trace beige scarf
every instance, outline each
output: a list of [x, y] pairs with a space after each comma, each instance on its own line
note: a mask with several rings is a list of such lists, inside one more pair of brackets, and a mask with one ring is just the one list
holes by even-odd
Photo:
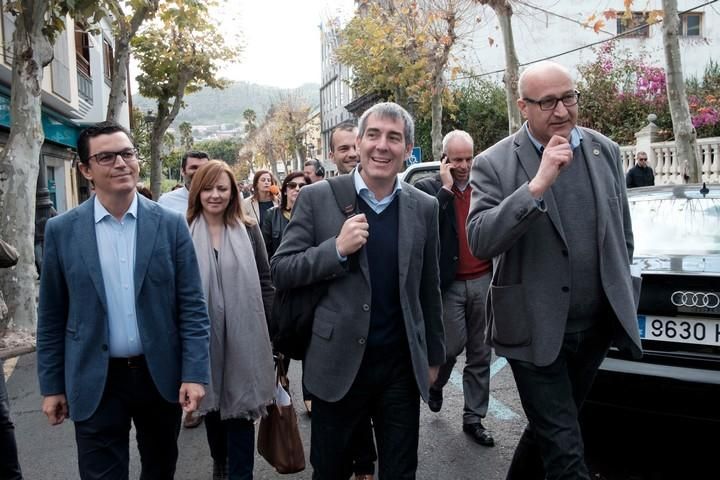
[[200, 413], [219, 410], [222, 419], [237, 418], [256, 419], [266, 414], [266, 406], [274, 401], [274, 367], [258, 272], [252, 245], [245, 225], [241, 223], [227, 226], [223, 229], [221, 245], [216, 259], [208, 226], [203, 215], [199, 215], [190, 228], [197, 255], [203, 287], [208, 306], [211, 326], [210, 341], [210, 359], [211, 379], [200, 407]]

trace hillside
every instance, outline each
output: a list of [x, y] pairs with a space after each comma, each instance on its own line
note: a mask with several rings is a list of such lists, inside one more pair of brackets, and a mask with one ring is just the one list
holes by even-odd
[[[190, 122], [193, 126], [227, 124], [239, 124], [242, 120], [242, 112], [249, 108], [255, 111], [257, 115], [258, 123], [262, 121], [270, 105], [287, 96], [299, 96], [311, 107], [319, 106], [319, 84], [305, 84], [295, 89], [286, 89], [243, 82], [235, 82], [222, 91], [208, 88], [185, 97], [185, 108], [181, 110], [173, 125], [177, 125], [184, 121]], [[154, 100], [135, 94], [132, 100], [134, 106], [145, 112], [156, 109]]]

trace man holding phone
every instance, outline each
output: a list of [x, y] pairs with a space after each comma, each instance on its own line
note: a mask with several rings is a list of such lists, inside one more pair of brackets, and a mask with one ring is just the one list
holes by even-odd
[[437, 380], [430, 388], [428, 406], [432, 412], [439, 412], [443, 402], [443, 388], [449, 380], [458, 355], [466, 349], [466, 363], [463, 372], [464, 410], [463, 417], [463, 430], [477, 443], [484, 446], [494, 446], [494, 440], [490, 432], [483, 427], [482, 420], [488, 411], [491, 352], [491, 347], [484, 343], [485, 321], [485, 301], [491, 277], [491, 261], [475, 258], [470, 251], [467, 239], [465, 226], [470, 204], [469, 176], [473, 158], [473, 140], [467, 132], [454, 129], [443, 138], [443, 157], [438, 175], [418, 182], [415, 187], [437, 198], [439, 205], [440, 259], [440, 272], [443, 309], [443, 320], [446, 338], [446, 361], [440, 369]]

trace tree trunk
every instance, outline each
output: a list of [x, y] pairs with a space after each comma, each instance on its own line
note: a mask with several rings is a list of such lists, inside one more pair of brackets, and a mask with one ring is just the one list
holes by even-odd
[[123, 104], [127, 103], [127, 77], [130, 52], [129, 38], [119, 38], [122, 33], [118, 33], [119, 37], [115, 40], [115, 56], [113, 66], [113, 71], [109, 96], [108, 100], [106, 120], [118, 123]]
[[36, 286], [37, 272], [34, 260], [34, 218], [36, 199], [36, 185], [39, 168], [39, 158], [44, 136], [41, 120], [41, 88], [44, 68], [53, 58], [52, 46], [42, 32], [48, 2], [42, 0], [22, 1], [15, 23], [16, 29], [13, 38], [13, 59], [10, 108], [12, 121], [8, 141], [0, 156], [0, 236], [17, 249], [20, 259], [15, 268], [0, 270], [0, 289], [3, 293], [8, 307], [8, 315], [0, 321], [0, 331], [12, 324], [18, 328], [34, 329], [36, 322]]
[[162, 192], [162, 159], [161, 155], [163, 131], [161, 134], [159, 127], [157, 127], [157, 118], [156, 120], [156, 125], [153, 125], [150, 141], [150, 155], [151, 159], [150, 172], [150, 188], [154, 199], [159, 199]]
[[681, 55], [678, 38], [680, 27], [680, 19], [678, 12], [676, 0], [663, 0], [664, 15], [663, 24], [663, 40], [666, 63], [667, 88], [668, 100], [673, 126], [676, 147], [677, 159], [681, 167], [687, 167], [687, 173], [689, 177], [689, 182], [696, 183], [701, 181], [702, 173], [702, 164], [696, 149], [696, 132], [692, 123], [685, 89], [685, 85], [682, 70]]
[[442, 96], [444, 88], [444, 79], [441, 72], [437, 79], [435, 79], [433, 92], [431, 98], [431, 131], [432, 151], [433, 159], [439, 161], [442, 154], [442, 115], [443, 111]]
[[159, 0], [151, 0], [143, 3], [134, 13], [129, 22], [125, 19], [122, 8], [118, 2], [111, 2], [111, 9], [116, 18], [117, 28], [116, 32], [113, 67], [113, 74], [111, 82], [110, 94], [108, 100], [106, 120], [118, 122], [121, 108], [127, 100], [127, 77], [130, 52], [130, 42], [137, 32], [143, 21], [153, 17], [158, 8]]
[[522, 117], [517, 104], [518, 95], [519, 64], [514, 43], [514, 37], [512, 27], [512, 8], [510, 4], [507, 0], [502, 0], [498, 1], [494, 1], [491, 5], [496, 14], [503, 38], [506, 68], [503, 77], [503, 83], [505, 84], [507, 109], [508, 113], [508, 123], [509, 133], [511, 134], [518, 130], [522, 123]]

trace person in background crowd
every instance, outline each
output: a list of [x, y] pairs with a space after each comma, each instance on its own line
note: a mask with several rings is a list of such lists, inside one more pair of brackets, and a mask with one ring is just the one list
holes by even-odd
[[439, 201], [440, 251], [440, 271], [447, 360], [440, 369], [436, 383], [430, 386], [428, 406], [432, 412], [439, 412], [443, 402], [443, 388], [449, 380], [458, 355], [466, 349], [466, 362], [463, 372], [463, 393], [464, 397], [463, 430], [477, 443], [484, 446], [494, 446], [494, 439], [481, 423], [488, 411], [490, 387], [490, 367], [492, 348], [484, 342], [486, 324], [485, 313], [485, 301], [490, 283], [492, 264], [487, 260], [480, 260], [471, 254], [468, 244], [465, 225], [470, 205], [469, 177], [473, 158], [473, 139], [466, 131], [452, 130], [443, 139], [443, 158], [438, 175], [422, 180], [416, 184], [417, 188], [435, 197]]
[[319, 181], [324, 179], [325, 174], [325, 170], [320, 161], [315, 159], [308, 159], [304, 164], [304, 173], [310, 178], [312, 183], [315, 183]]
[[147, 198], [151, 200], [153, 200], [152, 191], [151, 193], [150, 189], [139, 183], [136, 188], [137, 188], [138, 193], [139, 193]]
[[213, 461], [213, 479], [247, 480], [253, 477], [255, 431], [254, 422], [266, 413], [266, 406], [273, 402], [274, 394], [274, 367], [267, 323], [274, 295], [263, 237], [256, 222], [243, 213], [240, 202], [241, 196], [231, 170], [225, 162], [212, 160], [198, 170], [190, 190], [187, 218], [197, 255], [204, 294], [207, 299], [210, 319], [210, 381], [200, 409], [205, 414], [207, 435]]
[[129, 469], [129, 434], [132, 423], [135, 427], [141, 465], [141, 478], [173, 479], [178, 455], [177, 440], [183, 411], [194, 412], [205, 394], [204, 384], [209, 382], [209, 320], [193, 243], [184, 217], [149, 200], [136, 192], [140, 164], [129, 132], [114, 122], [103, 122], [82, 130], [77, 141], [80, 173], [95, 184], [95, 195], [79, 206], [48, 221], [45, 233], [45, 252], [40, 283], [37, 334], [37, 365], [43, 410], [51, 425], [59, 425], [70, 415], [74, 423], [81, 480], [128, 479]]
[[348, 174], [355, 168], [359, 160], [355, 144], [357, 133], [357, 126], [350, 122], [344, 122], [333, 129], [330, 139], [330, 146], [329, 159], [335, 163], [337, 170], [339, 174]]
[[252, 196], [242, 200], [242, 207], [245, 215], [255, 220], [258, 225], [263, 225], [266, 212], [271, 208], [279, 205], [279, 190], [277, 187], [277, 182], [272, 173], [266, 170], [258, 170], [254, 175], [252, 187], [253, 191]]
[[530, 66], [520, 75], [518, 105], [527, 122], [519, 130], [474, 158], [471, 174], [472, 195], [467, 227], [470, 250], [477, 258], [493, 258], [495, 267], [490, 288], [487, 332], [498, 356], [507, 357], [528, 422], [515, 451], [507, 478], [523, 480], [591, 479], [584, 459], [584, 447], [578, 419], [579, 411], [611, 343], [640, 357], [641, 349], [636, 312], [639, 279], [633, 280], [629, 269], [633, 253], [633, 236], [618, 144], [597, 132], [577, 126], [579, 94], [568, 70], [555, 62], [544, 61]]
[[428, 387], [436, 380], [438, 367], [445, 359], [438, 263], [438, 202], [408, 184], [398, 181], [397, 173], [413, 147], [414, 123], [408, 112], [395, 103], [379, 103], [367, 110], [360, 119], [356, 146], [360, 155], [360, 167], [340, 180], [356, 190], [358, 214], [347, 218], [339, 209], [329, 207], [336, 203], [330, 184], [324, 180], [301, 190], [281, 244], [271, 261], [272, 276], [277, 288], [287, 289], [332, 279], [332, 285], [315, 310], [312, 336], [305, 357], [304, 383], [313, 396], [311, 460], [315, 480], [336, 480], [349, 478], [353, 469], [353, 441], [359, 426], [371, 418], [377, 436], [380, 478], [398, 480], [415, 478], [417, 467], [420, 395], [427, 400]]
[[630, 188], [648, 186], [654, 186], [654, 173], [652, 168], [648, 164], [648, 156], [646, 152], [642, 151], [638, 151], [636, 155], [636, 164], [627, 171], [626, 178], [626, 187]]
[[310, 179], [304, 172], [296, 171], [287, 175], [283, 181], [281, 187], [281, 197], [280, 204], [276, 207], [271, 207], [266, 214], [261, 228], [267, 252], [268, 257], [272, 257], [279, 246], [282, 239], [283, 233], [290, 219], [293, 207], [301, 188], [311, 183]]
[[[17, 446], [14, 433], [14, 425], [10, 417], [10, 408], [8, 395], [3, 368], [5, 362], [0, 358], [0, 478], [6, 480], [22, 480], [21, 468], [18, 459]], [[18, 255], [15, 248], [1, 239], [0, 240], [0, 268], [9, 268], [17, 264], [18, 260]], [[4, 319], [7, 312], [7, 308], [0, 290], [0, 320]]]
[[[198, 151], [188, 151], [183, 154], [181, 161], [181, 172], [184, 182], [184, 188], [176, 188], [160, 196], [158, 203], [163, 206], [180, 213], [184, 215], [188, 207], [188, 199], [189, 191], [194, 173], [203, 165], [209, 161], [209, 157], [206, 152]], [[191, 420], [198, 424], [186, 426], [197, 426], [201, 420]]]
[[[188, 208], [188, 199], [193, 177], [197, 170], [209, 161], [209, 157], [207, 153], [202, 151], [188, 151], [183, 154], [181, 161], [181, 171], [185, 184], [174, 187], [171, 191], [161, 195], [158, 203], [185, 216]], [[186, 413], [183, 420], [183, 427], [188, 428], [196, 428], [202, 423], [203, 417], [196, 411]]]

